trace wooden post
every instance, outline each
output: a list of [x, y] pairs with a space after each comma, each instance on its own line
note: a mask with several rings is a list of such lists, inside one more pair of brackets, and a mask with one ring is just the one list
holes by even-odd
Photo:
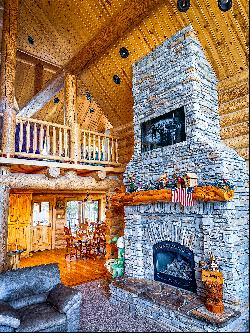
[[0, 80], [0, 113], [3, 112], [3, 127], [2, 131], [3, 135], [2, 142], [2, 154], [7, 157], [13, 156], [15, 152], [15, 139], [16, 117], [16, 111], [14, 107], [15, 87], [16, 52], [17, 46], [17, 29], [18, 7], [19, 0], [5, 0], [4, 4], [3, 27], [2, 34], [1, 65]]
[[37, 63], [35, 66], [35, 72], [34, 89], [34, 95], [36, 95], [41, 89], [42, 91], [43, 85], [43, 73], [44, 67], [42, 63]]
[[65, 113], [66, 125], [70, 127], [71, 129], [70, 155], [71, 160], [75, 163], [79, 162], [80, 156], [80, 129], [78, 124], [77, 123], [77, 80], [75, 75], [67, 74], [66, 73], [65, 80]]
[[9, 197], [9, 187], [4, 185], [0, 185], [0, 236], [1, 234], [0, 241], [0, 272], [4, 271], [6, 267], [7, 261], [7, 248], [8, 228], [8, 217]]

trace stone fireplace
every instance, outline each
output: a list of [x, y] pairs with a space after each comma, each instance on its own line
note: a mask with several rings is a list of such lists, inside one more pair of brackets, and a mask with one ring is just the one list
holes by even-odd
[[[211, 251], [217, 257], [224, 276], [224, 301], [231, 305], [248, 304], [248, 180], [245, 162], [235, 151], [229, 148], [221, 141], [218, 109], [217, 80], [212, 68], [206, 58], [192, 26], [188, 26], [177, 33], [133, 66], [134, 126], [135, 143], [133, 156], [127, 167], [124, 177], [124, 184], [128, 185], [128, 176], [133, 173], [142, 183], [157, 178], [164, 173], [170, 174], [191, 172], [197, 174], [199, 183], [208, 183], [220, 178], [231, 179], [236, 187], [234, 199], [228, 202], [211, 202], [195, 201], [194, 207], [181, 207], [179, 203], [165, 202], [157, 202], [132, 206], [125, 206], [125, 277], [150, 281], [157, 280], [202, 295], [203, 287], [199, 265]], [[158, 129], [158, 142], [152, 146], [150, 141], [155, 134], [145, 132], [148, 121], [162, 128], [161, 117], [169, 118], [167, 125], [174, 129], [174, 143], [170, 139], [162, 143]], [[176, 117], [173, 111], [184, 109], [185, 117], [185, 135], [178, 141], [176, 137], [177, 123], [170, 119]], [[164, 115], [172, 112], [173, 116], [169, 117]]]

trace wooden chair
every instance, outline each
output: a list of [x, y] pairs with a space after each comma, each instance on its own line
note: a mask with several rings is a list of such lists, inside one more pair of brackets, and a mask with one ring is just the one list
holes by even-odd
[[66, 242], [66, 248], [65, 259], [68, 255], [70, 258], [76, 255], [76, 251], [73, 243], [73, 239], [72, 236], [68, 235], [65, 235], [64, 238]]
[[75, 256], [77, 258], [79, 252], [80, 258], [81, 256], [81, 243], [80, 245], [79, 241], [75, 241], [75, 239], [72, 235], [71, 229], [65, 226], [64, 229], [64, 238], [66, 242], [66, 248], [65, 259], [68, 255], [70, 259]]
[[71, 229], [65, 226], [64, 227], [64, 232], [65, 236], [72, 236], [72, 234]]

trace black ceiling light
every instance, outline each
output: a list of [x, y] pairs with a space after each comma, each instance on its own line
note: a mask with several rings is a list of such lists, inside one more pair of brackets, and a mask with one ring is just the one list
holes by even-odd
[[60, 98], [56, 97], [54, 99], [54, 104], [58, 104], [60, 100], [58, 99]]
[[190, 5], [190, 0], [177, 0], [177, 6], [178, 10], [182, 12], [186, 12], [189, 9]]
[[123, 47], [121, 48], [120, 48], [119, 52], [121, 57], [123, 58], [127, 58], [129, 55], [129, 50], [128, 52], [127, 48]]
[[91, 92], [86, 92], [86, 95], [85, 93], [87, 100], [91, 102], [92, 101], [92, 97], [90, 93]]
[[232, 0], [218, 0], [218, 5], [220, 10], [225, 12], [231, 9], [232, 5]]
[[89, 111], [90, 113], [94, 113], [95, 112], [94, 108], [90, 108]]
[[121, 80], [119, 76], [118, 75], [114, 75], [113, 77], [113, 81], [117, 84], [120, 84], [121, 82]]
[[34, 40], [32, 36], [28, 36], [28, 42], [31, 46], [32, 45], [34, 44]]

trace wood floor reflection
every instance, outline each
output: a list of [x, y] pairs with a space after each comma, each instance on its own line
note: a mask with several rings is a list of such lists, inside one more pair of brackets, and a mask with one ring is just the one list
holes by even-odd
[[52, 263], [58, 263], [59, 265], [61, 280], [64, 284], [68, 286], [72, 286], [77, 285], [95, 280], [102, 278], [109, 279], [111, 278], [110, 274], [104, 266], [105, 260], [104, 258], [88, 259], [79, 259], [71, 258], [71, 261], [68, 256], [65, 260], [65, 252], [64, 248], [59, 250], [48, 250], [34, 253], [28, 258], [22, 258], [20, 262], [20, 268], [24, 267], [28, 267], [38, 265]]

